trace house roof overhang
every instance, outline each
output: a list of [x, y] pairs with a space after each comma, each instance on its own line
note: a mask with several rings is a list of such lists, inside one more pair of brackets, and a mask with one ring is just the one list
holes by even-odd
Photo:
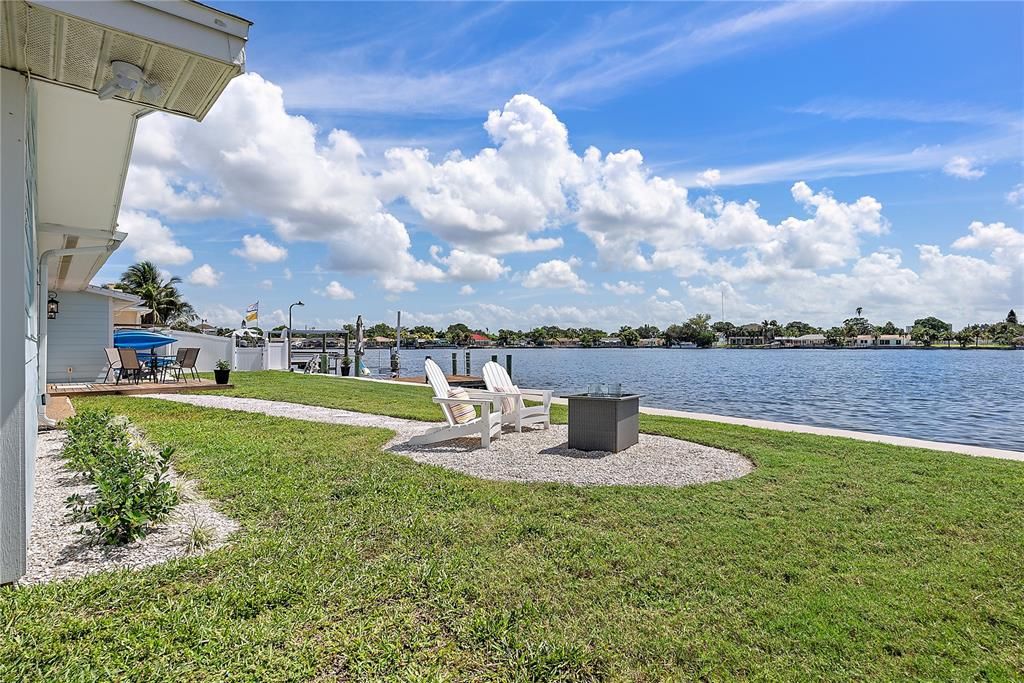
[[[138, 119], [156, 109], [201, 120], [233, 77], [244, 70], [244, 48], [250, 22], [188, 0], [88, 2], [67, 2], [56, 0], [0, 1], [0, 66], [29, 76], [35, 101], [36, 197], [37, 253], [53, 250], [108, 245], [115, 248], [125, 234], [115, 231]], [[83, 290], [109, 257], [109, 252], [93, 251], [56, 256], [50, 264], [47, 289]], [[160, 84], [162, 92], [155, 100], [147, 100], [142, 90], [101, 102], [97, 91], [111, 76], [110, 61], [124, 60], [142, 67], [145, 80]]]

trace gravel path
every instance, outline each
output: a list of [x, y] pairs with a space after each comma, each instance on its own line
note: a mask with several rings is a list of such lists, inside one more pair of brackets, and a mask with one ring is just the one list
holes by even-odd
[[461, 439], [429, 446], [411, 446], [408, 439], [432, 426], [428, 423], [350, 411], [263, 400], [206, 395], [158, 394], [143, 396], [200, 406], [252, 412], [317, 422], [382, 427], [396, 431], [396, 436], [384, 447], [388, 451], [404, 455], [418, 462], [440, 466], [485, 479], [522, 482], [556, 482], [580, 485], [648, 485], [681, 486], [738, 478], [754, 470], [753, 464], [742, 455], [669, 437], [641, 434], [639, 444], [619, 453], [570, 450], [567, 445], [567, 426], [554, 424], [549, 430], [534, 429], [518, 434], [507, 431], [487, 449], [481, 449], [479, 439]]
[[[29, 544], [27, 573], [18, 584], [33, 584], [117, 569], [135, 569], [156, 564], [179, 557], [205, 553], [224, 545], [238, 526], [236, 522], [220, 513], [197, 494], [193, 484], [177, 476], [172, 468], [168, 477], [178, 485], [182, 500], [168, 519], [141, 541], [124, 546], [112, 548], [96, 545], [78, 533], [81, 523], [67, 521], [66, 499], [75, 493], [87, 498], [92, 494], [92, 487], [65, 466], [61, 454], [66, 437], [65, 432], [58, 430], [40, 434], [37, 447], [31, 540]], [[201, 548], [194, 548], [192, 542], [194, 529], [200, 529], [207, 537]]]

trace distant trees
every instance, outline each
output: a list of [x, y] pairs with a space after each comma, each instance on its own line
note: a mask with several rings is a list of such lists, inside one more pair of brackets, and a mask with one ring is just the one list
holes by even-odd
[[641, 339], [651, 339], [659, 337], [661, 334], [661, 330], [657, 327], [649, 324], [645, 324], [635, 329]]
[[767, 342], [774, 337], [778, 327], [778, 322], [775, 320], [766, 320], [761, 323], [761, 330], [763, 338]]
[[887, 321], [886, 323], [877, 329], [878, 333], [884, 335], [895, 335], [903, 333], [892, 321]]
[[396, 332], [395, 328], [382, 322], [374, 325], [366, 329], [364, 335], [369, 338], [380, 337], [390, 338], [392, 340], [396, 338]]
[[182, 282], [180, 277], [174, 276], [164, 279], [159, 270], [152, 261], [143, 261], [132, 265], [123, 273], [118, 284], [118, 289], [138, 296], [150, 311], [142, 316], [142, 323], [147, 324], [186, 324], [194, 322], [198, 317], [192, 306], [186, 302], [176, 286]]
[[467, 345], [471, 338], [472, 332], [468, 326], [462, 323], [456, 323], [448, 326], [444, 334], [445, 339], [450, 343], [459, 346]]
[[874, 328], [865, 317], [859, 317], [843, 320], [843, 327], [847, 338], [852, 338], [861, 335], [873, 335], [875, 332]]
[[636, 330], [629, 326], [621, 326], [616, 335], [624, 346], [636, 346], [639, 342], [641, 338], [640, 334]]
[[733, 323], [726, 321], [717, 321], [710, 327], [715, 332], [723, 335], [727, 338], [731, 336], [736, 336], [736, 333], [739, 328]]
[[[781, 332], [782, 336], [798, 337], [809, 334], [818, 334], [821, 332], [819, 328], [804, 322], [798, 320], [789, 322], [782, 328]], [[716, 323], [718, 326], [720, 323]]]
[[691, 342], [699, 347], [704, 348], [711, 346], [716, 341], [716, 335], [709, 323], [711, 316], [705, 313], [694, 316], [681, 325], [670, 325], [663, 334], [666, 344], [672, 345], [682, 342]]
[[941, 340], [945, 334], [949, 332], [951, 328], [949, 324], [933, 316], [915, 320], [911, 332], [911, 339], [915, 341], [919, 342], [925, 346], [930, 346], [935, 342]]
[[1014, 309], [1011, 309], [1008, 313], [1005, 319], [1005, 322], [1010, 324], [1017, 325], [1018, 323], [1018, 319]]
[[432, 339], [436, 338], [438, 336], [436, 331], [432, 327], [425, 325], [419, 325], [414, 327], [410, 330], [410, 334], [417, 338]]
[[844, 344], [847, 337], [847, 330], [843, 327], [833, 326], [825, 331], [824, 334], [827, 343], [831, 345], [840, 345]]

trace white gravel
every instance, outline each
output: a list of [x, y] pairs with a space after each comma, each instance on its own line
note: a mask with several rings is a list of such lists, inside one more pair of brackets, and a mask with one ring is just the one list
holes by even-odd
[[[179, 557], [202, 554], [222, 546], [239, 527], [237, 523], [219, 512], [197, 494], [193, 483], [182, 478], [171, 469], [168, 477], [178, 486], [182, 501], [168, 519], [142, 540], [125, 546], [111, 548], [98, 545], [77, 532], [83, 524], [67, 521], [66, 499], [75, 493], [87, 498], [93, 493], [92, 487], [74, 472], [65, 467], [60, 454], [67, 435], [61, 430], [40, 433], [37, 447], [31, 539], [28, 548], [28, 571], [18, 584], [34, 584], [118, 569], [135, 569], [160, 563]], [[200, 549], [193, 546], [194, 529], [202, 530], [209, 537]]]
[[485, 479], [524, 482], [555, 482], [579, 485], [642, 485], [681, 486], [733, 479], [749, 474], [755, 468], [748, 459], [738, 454], [669, 437], [641, 434], [639, 444], [619, 453], [570, 450], [567, 445], [567, 426], [554, 424], [549, 430], [533, 429], [518, 433], [506, 431], [486, 449], [481, 448], [479, 439], [461, 439], [429, 446], [412, 446], [408, 439], [432, 426], [428, 423], [363, 413], [282, 402], [209, 395], [160, 394], [149, 397], [207, 407], [244, 411], [318, 422], [387, 428], [396, 432], [396, 436], [385, 446], [386, 450], [406, 456], [418, 462], [440, 466]]

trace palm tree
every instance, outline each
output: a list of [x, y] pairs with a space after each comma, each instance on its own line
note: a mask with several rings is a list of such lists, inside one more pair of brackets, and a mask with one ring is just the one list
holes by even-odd
[[168, 324], [193, 322], [198, 317], [191, 305], [185, 302], [176, 285], [181, 282], [181, 278], [173, 276], [165, 280], [155, 265], [150, 261], [144, 261], [132, 265], [121, 276], [119, 288], [141, 298], [143, 302], [151, 311], [143, 316], [143, 324]]
[[856, 309], [856, 313], [857, 317], [861, 317], [861, 316], [863, 309], [862, 307], [857, 307]]

